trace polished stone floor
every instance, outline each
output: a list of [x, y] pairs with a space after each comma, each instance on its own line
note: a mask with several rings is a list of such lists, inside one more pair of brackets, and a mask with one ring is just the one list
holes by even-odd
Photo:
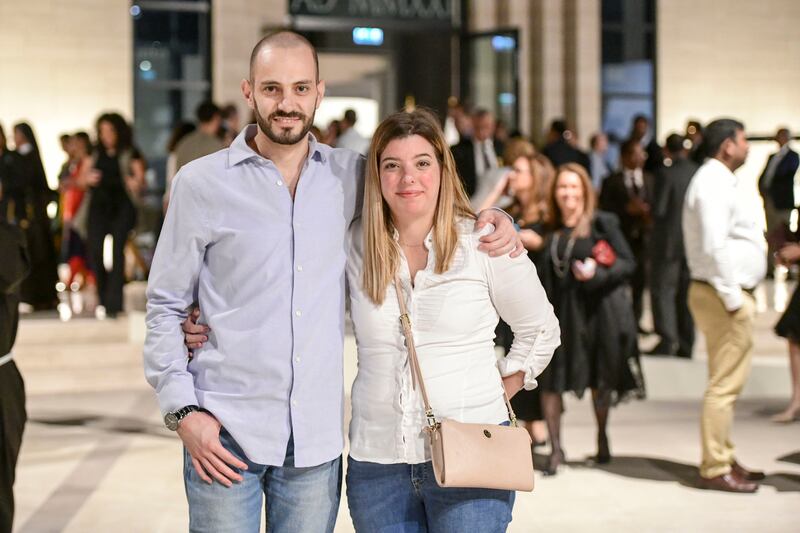
[[[128, 341], [137, 325], [132, 317], [103, 322], [81, 319], [63, 323], [48, 315], [24, 318], [15, 354], [27, 381], [30, 422], [25, 435], [16, 488], [18, 510], [15, 532], [174, 532], [187, 530], [187, 512], [181, 477], [181, 451], [178, 439], [162, 427], [152, 392], [142, 379], [140, 343]], [[570, 464], [554, 478], [537, 477], [534, 493], [518, 495], [510, 531], [609, 532], [781, 532], [798, 531], [797, 518], [800, 507], [800, 424], [775, 425], [767, 417], [782, 406], [786, 383], [770, 388], [754, 389], [738, 406], [734, 437], [742, 463], [767, 470], [768, 480], [756, 495], [738, 495], [701, 491], [692, 487], [699, 452], [698, 429], [700, 392], [689, 386], [670, 399], [665, 360], [646, 361], [646, 378], [660, 392], [655, 399], [622, 405], [612, 413], [611, 435], [614, 460], [608, 467], [591, 467], [583, 459], [593, 452], [593, 422], [588, 401], [572, 399], [568, 402], [563, 436]], [[775, 372], [786, 371], [784, 345], [775, 341], [768, 329], [774, 316], [766, 316], [759, 321], [757, 340], [759, 358]], [[353, 531], [343, 498], [336, 530], [341, 533]], [[346, 380], [351, 380], [354, 372], [354, 344], [350, 337], [347, 344]], [[698, 353], [699, 361], [681, 371], [698, 373], [702, 384], [702, 353]]]

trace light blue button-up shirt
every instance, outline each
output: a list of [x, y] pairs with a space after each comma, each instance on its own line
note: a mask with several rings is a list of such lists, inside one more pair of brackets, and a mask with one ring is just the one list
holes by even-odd
[[[251, 149], [247, 143], [258, 130], [251, 124], [236, 138], [231, 147], [185, 165], [175, 177], [169, 207], [152, 264], [147, 291], [147, 336], [144, 350], [145, 376], [155, 389], [163, 414], [193, 403], [209, 410], [232, 435], [252, 462], [268, 465], [283, 465], [290, 434], [294, 439], [295, 467], [319, 465], [340, 455], [343, 447], [343, 371], [345, 232], [361, 208], [363, 158], [353, 152], [318, 144], [311, 136], [309, 155], [300, 175], [294, 202], [275, 165]], [[210, 326], [209, 341], [188, 361], [180, 325], [193, 301], [199, 302], [202, 314], [200, 321]]]

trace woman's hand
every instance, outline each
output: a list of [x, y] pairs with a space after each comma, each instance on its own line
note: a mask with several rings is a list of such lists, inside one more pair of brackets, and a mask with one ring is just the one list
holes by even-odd
[[495, 228], [494, 232], [480, 238], [481, 243], [479, 250], [486, 253], [491, 257], [500, 256], [506, 254], [513, 258], [522, 254], [526, 250], [509, 216], [503, 211], [496, 209], [488, 209], [481, 212], [475, 225], [475, 229], [478, 230], [488, 224], [493, 224]]
[[593, 258], [590, 257], [582, 261], [580, 260], [575, 261], [572, 266], [572, 271], [575, 278], [579, 281], [583, 282], [591, 280], [595, 276], [597, 264]]
[[194, 308], [185, 321], [181, 324], [184, 335], [184, 343], [190, 351], [201, 348], [208, 339], [207, 335], [210, 329], [207, 325], [197, 324], [200, 314], [200, 308]]
[[524, 372], [520, 371], [510, 375], [502, 378], [504, 388], [507, 395], [509, 399], [511, 398], [524, 387]]
[[519, 231], [519, 236], [524, 246], [528, 250], [533, 251], [537, 251], [541, 249], [543, 245], [544, 241], [542, 237], [537, 233], [533, 230], [529, 229], [523, 229]]

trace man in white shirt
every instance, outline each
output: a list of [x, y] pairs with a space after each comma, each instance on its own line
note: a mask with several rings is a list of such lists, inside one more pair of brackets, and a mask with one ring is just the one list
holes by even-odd
[[749, 148], [742, 123], [731, 119], [718, 119], [709, 124], [705, 132], [705, 143], [709, 159], [698, 169], [686, 193], [682, 221], [687, 261], [692, 279], [689, 291], [689, 307], [699, 328], [706, 337], [709, 373], [702, 414], [702, 459], [699, 484], [701, 488], [734, 492], [755, 492], [764, 474], [747, 470], [736, 462], [730, 436], [735, 402], [748, 377], [752, 353], [752, 333], [755, 311], [755, 302], [751, 292], [766, 275], [766, 245], [756, 212], [741, 203], [745, 198], [737, 193], [737, 177], [732, 173], [745, 162]]

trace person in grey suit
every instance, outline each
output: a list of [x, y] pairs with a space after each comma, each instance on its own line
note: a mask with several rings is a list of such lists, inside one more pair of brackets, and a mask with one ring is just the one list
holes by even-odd
[[684, 251], [681, 219], [685, 194], [698, 165], [688, 157], [690, 145], [682, 135], [673, 133], [667, 139], [665, 147], [665, 162], [656, 175], [654, 197], [652, 210], [653, 226], [651, 237], [651, 283], [652, 307], [655, 331], [660, 337], [659, 343], [651, 350], [651, 354], [691, 357], [695, 330], [693, 320], [688, 307], [688, 290], [690, 279]]

